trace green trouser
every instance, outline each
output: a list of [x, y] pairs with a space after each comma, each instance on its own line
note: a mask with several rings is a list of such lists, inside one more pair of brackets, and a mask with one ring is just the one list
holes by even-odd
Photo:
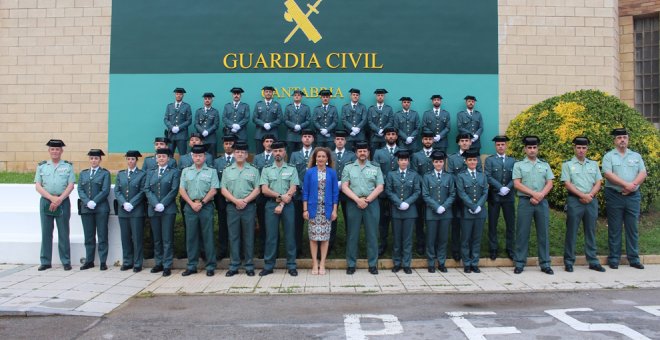
[[86, 253], [85, 263], [93, 263], [95, 258], [96, 244], [96, 237], [98, 233], [98, 251], [100, 263], [106, 263], [108, 252], [108, 224], [109, 212], [103, 212], [99, 213], [82, 214], [81, 218], [83, 226], [84, 236], [84, 242]]
[[122, 265], [129, 266], [142, 267], [143, 259], [143, 249], [144, 227], [144, 217], [119, 217], [119, 221], [121, 237], [123, 259], [122, 260]]
[[549, 222], [549, 208], [548, 201], [545, 199], [537, 205], [531, 205], [529, 197], [519, 197], [518, 208], [518, 214], [516, 230], [516, 243], [515, 266], [519, 268], [524, 268], [527, 260], [532, 219], [536, 227], [537, 238], [538, 260], [541, 268], [545, 268], [550, 267], [549, 244], [548, 234]]
[[378, 262], [378, 235], [380, 208], [379, 202], [375, 201], [368, 204], [367, 208], [363, 209], [358, 208], [357, 204], [350, 199], [347, 203], [347, 212], [348, 220], [346, 224], [347, 238], [346, 255], [348, 267], [355, 267], [358, 250], [358, 246], [360, 227], [364, 222], [365, 228], [365, 232], [367, 243], [368, 267], [376, 267]]
[[598, 215], [598, 203], [597, 199], [593, 199], [589, 204], [582, 204], [576, 196], [569, 195], [567, 199], [567, 212], [565, 241], [564, 260], [564, 265], [573, 265], [576, 259], [575, 255], [576, 239], [581, 221], [584, 227], [585, 247], [585, 253], [587, 261], [590, 265], [600, 264], [597, 258], [596, 241], [596, 223]]
[[70, 215], [70, 202], [69, 198], [65, 199], [60, 206], [62, 213], [58, 216], [53, 216], [46, 214], [51, 203], [50, 201], [42, 197], [40, 201], [41, 239], [41, 246], [40, 261], [42, 265], [51, 265], [52, 253], [52, 243], [54, 226], [54, 222], [57, 222], [58, 244], [58, 249], [60, 260], [63, 265], [71, 265], [70, 256], [70, 241], [69, 237], [70, 229], [69, 225]]
[[485, 218], [469, 219], [463, 218], [461, 221], [461, 256], [464, 266], [478, 266], [479, 262], [481, 243], [481, 239], [485, 222]]
[[449, 231], [451, 224], [451, 218], [439, 220], [426, 220], [427, 229], [426, 234], [426, 251], [429, 268], [435, 266], [435, 260], [437, 259], [439, 265], [445, 265], [449, 236]]
[[610, 252], [608, 259], [608, 264], [618, 265], [621, 257], [622, 237], [622, 229], [625, 228], [626, 244], [626, 253], [629, 264], [635, 264], [640, 263], [638, 244], [638, 222], [640, 211], [641, 196], [639, 190], [628, 195], [623, 195], [614, 189], [606, 187], [605, 192], [606, 207], [608, 226], [608, 241]]
[[188, 205], [184, 208], [185, 212], [186, 226], [187, 230], [186, 235], [186, 245], [188, 262], [187, 267], [188, 270], [197, 270], [200, 254], [200, 233], [202, 239], [203, 247], [206, 257], [206, 270], [216, 270], [216, 261], [214, 238], [214, 208], [212, 204], [204, 204], [199, 212], [196, 212]]
[[254, 242], [254, 236], [256, 209], [256, 203], [250, 202], [243, 210], [238, 210], [234, 204], [228, 202], [227, 207], [227, 222], [229, 231], [230, 251], [230, 261], [229, 270], [237, 270], [241, 265], [241, 256], [240, 252], [242, 244], [244, 265], [245, 270], [254, 270], [253, 258]]
[[393, 264], [396, 266], [410, 267], [412, 258], [412, 241], [413, 229], [415, 224], [416, 218], [410, 218], [404, 219], [392, 218], [393, 242], [393, 251], [392, 256]]
[[461, 237], [460, 233], [461, 229], [461, 222], [463, 206], [461, 201], [455, 200], [452, 206], [452, 214], [453, 216], [451, 224], [451, 247], [452, 255], [460, 253], [461, 245]]
[[167, 269], [171, 269], [173, 264], [174, 228], [176, 214], [163, 214], [165, 215], [153, 216], [150, 218], [152, 233], [154, 244], [154, 257], [156, 266], [161, 266]]
[[499, 246], [498, 243], [497, 230], [500, 213], [500, 209], [503, 213], [505, 224], [505, 245], [507, 254], [513, 254], [515, 245], [515, 209], [514, 205], [515, 201], [488, 201], [488, 227], [489, 249], [491, 251], [498, 251]]
[[284, 206], [282, 212], [278, 215], [272, 211], [280, 204], [269, 198], [265, 205], [265, 220], [266, 236], [264, 258], [264, 269], [268, 270], [272, 270], [275, 264], [277, 256], [277, 252], [279, 241], [279, 232], [280, 220], [283, 224], [284, 233], [286, 242], [287, 264], [287, 269], [296, 269], [296, 259], [297, 251], [295, 234], [294, 213], [294, 207], [292, 202]]

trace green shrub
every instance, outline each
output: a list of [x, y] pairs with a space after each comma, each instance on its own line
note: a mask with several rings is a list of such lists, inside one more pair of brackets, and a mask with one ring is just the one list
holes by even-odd
[[[649, 176], [641, 187], [642, 201], [642, 211], [646, 212], [660, 194], [660, 135], [657, 129], [636, 111], [616, 97], [596, 90], [581, 90], [550, 98], [529, 108], [520, 114], [510, 123], [507, 134], [511, 139], [510, 148], [515, 158], [524, 158], [522, 139], [524, 135], [538, 135], [541, 140], [539, 157], [550, 163], [555, 176], [554, 187], [548, 197], [550, 204], [556, 208], [562, 208], [565, 203], [567, 192], [560, 180], [562, 162], [573, 158], [572, 139], [583, 134], [590, 139], [591, 143], [587, 157], [601, 164], [603, 156], [614, 147], [611, 129], [625, 126], [630, 136], [629, 149], [642, 154]], [[602, 189], [599, 198], [602, 212], [605, 207]]]

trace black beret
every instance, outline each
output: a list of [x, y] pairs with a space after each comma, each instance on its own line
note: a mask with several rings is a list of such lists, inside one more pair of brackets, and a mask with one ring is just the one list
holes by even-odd
[[386, 127], [383, 132], [384, 134], [394, 132], [394, 133], [398, 133], [398, 130], [394, 127]]
[[409, 159], [411, 154], [411, 153], [409, 150], [405, 149], [400, 149], [396, 151], [394, 155], [398, 158], [401, 159]]
[[47, 146], [52, 147], [64, 147], [65, 145], [63, 141], [59, 139], [50, 139], [46, 144]]
[[203, 135], [201, 133], [195, 132], [190, 134], [190, 138], [188, 139], [193, 138], [200, 138], [198, 139], [203, 140]]
[[380, 89], [376, 89], [374, 92], [374, 94], [386, 94], [389, 92], [385, 89], [381, 89], [383, 88]]
[[431, 155], [432, 160], [445, 160], [446, 158], [446, 153], [440, 150], [434, 150]]
[[346, 138], [347, 136], [348, 135], [346, 130], [336, 130], [335, 133], [335, 137], [339, 137]]
[[492, 141], [497, 142], [508, 142], [510, 139], [505, 135], [498, 135], [493, 138]]
[[105, 153], [100, 149], [90, 149], [88, 153], [86, 154], [89, 156], [105, 156]]
[[349, 93], [355, 93], [359, 94], [361, 93], [359, 89], [351, 88], [349, 91]]
[[628, 135], [628, 133], [626, 129], [624, 128], [615, 128], [615, 129], [611, 131], [611, 135], [614, 136], [624, 135]]
[[402, 97], [398, 100], [401, 101], [410, 101], [410, 102], [414, 100], [410, 97]]
[[271, 140], [275, 141], [278, 139], [272, 134], [265, 134], [265, 135], [261, 137], [263, 138], [260, 140], [264, 141], [268, 139], [273, 139]]
[[435, 133], [431, 131], [430, 131], [427, 130], [422, 133], [422, 137], [435, 137]]
[[523, 144], [527, 146], [528, 145], [536, 145], [540, 144], [540, 138], [536, 136], [524, 136], [522, 140]]
[[170, 142], [169, 138], [165, 137], [155, 137], [154, 142], [155, 143], [159, 142], [169, 144]]
[[324, 89], [319, 92], [319, 96], [332, 96], [332, 94], [330, 90]]
[[309, 129], [303, 129], [301, 132], [301, 136], [308, 135], [314, 136], [315, 134], [315, 132], [313, 130]]
[[365, 141], [359, 141], [355, 143], [355, 150], [366, 149], [368, 150], [369, 148], [369, 144]]
[[234, 150], [238, 150], [247, 151], [248, 149], [248, 144], [244, 142], [238, 142], [234, 144], [233, 147]]
[[583, 136], [577, 136], [579, 137], [575, 137], [572, 142], [575, 145], [588, 145], [590, 144], [590, 140], [587, 137]]
[[274, 87], [270, 86], [265, 86], [261, 89], [264, 91], [268, 90], [273, 91], [275, 90]]
[[477, 101], [476, 97], [475, 97], [471, 95], [466, 95], [468, 96], [465, 96], [464, 100], [472, 100]]
[[443, 97], [441, 95], [437, 94], [433, 95], [432, 95], [430, 99], [432, 100], [437, 98], [439, 99], [443, 99]]
[[229, 91], [232, 93], [242, 93], [245, 91], [242, 88], [238, 87], [234, 87]]
[[305, 93], [301, 90], [297, 89], [299, 90], [294, 90], [293, 93], [293, 95], [300, 94], [298, 95], [305, 96]]
[[271, 149], [275, 150], [276, 149], [285, 149], [286, 147], [286, 143], [283, 141], [277, 141], [272, 144]]
[[206, 153], [207, 149], [207, 147], [203, 145], [194, 145], [191, 150], [192, 153], [197, 154], [202, 154]]
[[171, 153], [169, 149], [170, 148], [161, 148], [163, 149], [158, 149], [156, 150], [156, 154], [165, 154], [169, 156], [171, 155]]
[[186, 90], [184, 88], [178, 87], [176, 88], [175, 88], [173, 92], [176, 93], [186, 93]]
[[480, 156], [478, 152], [476, 151], [466, 151], [464, 152], [463, 152], [462, 156], [467, 159], [468, 158], [478, 158]]
[[142, 157], [141, 153], [139, 151], [135, 150], [130, 150], [126, 152], [125, 157], [136, 157], [134, 158]]
[[212, 98], [216, 96], [211, 92], [207, 92], [203, 94], [204, 99], [205, 98], [208, 97]]
[[237, 139], [237, 137], [236, 136], [232, 134], [228, 134], [223, 136], [223, 141], [226, 142], [233, 141], [234, 143]]

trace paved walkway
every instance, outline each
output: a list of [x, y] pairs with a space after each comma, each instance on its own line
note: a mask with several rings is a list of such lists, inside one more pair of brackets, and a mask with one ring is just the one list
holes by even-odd
[[528, 266], [522, 274], [514, 275], [511, 267], [483, 267], [480, 274], [465, 274], [460, 268], [450, 268], [448, 273], [428, 273], [425, 268], [416, 269], [409, 275], [402, 272], [395, 273], [383, 268], [377, 276], [369, 274], [366, 269], [358, 269], [354, 275], [346, 275], [344, 269], [329, 269], [325, 276], [313, 275], [309, 269], [300, 269], [298, 277], [291, 277], [282, 268], [265, 277], [249, 277], [242, 272], [231, 278], [224, 277], [226, 270], [217, 270], [215, 277], [206, 277], [204, 271], [188, 277], [181, 277], [182, 270], [173, 270], [172, 276], [168, 277], [149, 273], [149, 267], [137, 274], [131, 271], [121, 272], [118, 267], [112, 267], [103, 273], [96, 268], [80, 272], [78, 265], [70, 271], [63, 271], [60, 265], [40, 273], [35, 265], [0, 265], [0, 314], [62, 314], [100, 316], [110, 312], [133, 296], [140, 295], [147, 296], [163, 294], [391, 294], [418, 293], [567, 291], [574, 290], [652, 288], [660, 288], [660, 265], [646, 265], [646, 270], [639, 270], [622, 264], [617, 271], [609, 269], [603, 274], [578, 265], [573, 273], [566, 273], [561, 266], [554, 266], [555, 275], [546, 275], [534, 266]]

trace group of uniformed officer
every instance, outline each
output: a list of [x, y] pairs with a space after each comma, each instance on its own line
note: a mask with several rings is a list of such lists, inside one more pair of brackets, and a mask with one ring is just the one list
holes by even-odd
[[[223, 154], [215, 160], [215, 134], [219, 126], [219, 113], [211, 106], [213, 93], [204, 94], [204, 107], [197, 110], [193, 125], [199, 130], [187, 138], [189, 145], [179, 142], [190, 124], [190, 106], [182, 101], [185, 89], [175, 88], [176, 102], [168, 105], [165, 120], [169, 137], [155, 138], [156, 155], [145, 158], [142, 171], [136, 167], [140, 152], [132, 150], [126, 153], [127, 169], [119, 171], [115, 187], [115, 211], [119, 215], [123, 253], [122, 270], [142, 271], [143, 216], [149, 216], [153, 232], [156, 264], [150, 272], [171, 275], [176, 197], [178, 193], [185, 224], [188, 265], [182, 276], [196, 273], [201, 247], [206, 256], [206, 275], [213, 276], [216, 265], [214, 234], [214, 208], [219, 216], [219, 258], [226, 257], [231, 249], [228, 276], [236, 275], [242, 266], [249, 277], [254, 275], [255, 216], [259, 219], [265, 266], [260, 275], [272, 274], [279, 241], [279, 224], [284, 223], [288, 274], [297, 276], [296, 257], [300, 255], [303, 225], [300, 188], [314, 145], [335, 146], [332, 154], [342, 190], [340, 201], [345, 220], [347, 275], [355, 272], [360, 225], [365, 224], [369, 272], [377, 275], [377, 261], [387, 247], [390, 222], [393, 233], [393, 270], [410, 274], [414, 228], [418, 253], [427, 255], [429, 272], [446, 272], [445, 260], [450, 247], [453, 259], [462, 260], [465, 272], [479, 272], [481, 234], [487, 218], [490, 258], [498, 256], [497, 221], [502, 210], [506, 226], [506, 253], [515, 263], [514, 273], [521, 273], [526, 263], [531, 222], [535, 222], [541, 271], [551, 275], [548, 233], [549, 211], [547, 199], [554, 177], [548, 164], [538, 157], [539, 137], [528, 136], [523, 139], [525, 159], [518, 161], [507, 155], [507, 136], [494, 137], [496, 153], [488, 157], [483, 168], [479, 152], [483, 121], [479, 112], [474, 109], [475, 97], [466, 96], [466, 110], [458, 114], [458, 152], [446, 155], [449, 114], [440, 108], [442, 96], [433, 95], [433, 108], [420, 117], [410, 109], [411, 98], [402, 97], [402, 110], [396, 114], [384, 102], [385, 89], [375, 90], [377, 103], [368, 109], [359, 102], [360, 90], [351, 89], [351, 102], [342, 108], [342, 129], [337, 129], [339, 119], [336, 108], [329, 104], [330, 91], [320, 91], [322, 104], [314, 109], [314, 118], [301, 100], [304, 93], [298, 90], [285, 110], [272, 98], [273, 88], [263, 87], [265, 100], [257, 103], [253, 117], [261, 143], [253, 165], [247, 162], [246, 126], [250, 116], [248, 105], [240, 102], [242, 88], [232, 88], [233, 100], [223, 109]], [[616, 148], [603, 159], [610, 240], [609, 267], [617, 268], [621, 251], [621, 226], [625, 222], [627, 255], [632, 267], [643, 268], [637, 253], [637, 221], [639, 213], [639, 187], [647, 176], [641, 156], [627, 149], [628, 135], [624, 129], [615, 129]], [[562, 180], [568, 190], [565, 270], [573, 271], [576, 232], [581, 220], [584, 224], [590, 270], [605, 271], [596, 258], [594, 235], [598, 205], [595, 196], [600, 189], [601, 174], [596, 163], [586, 158], [588, 137], [574, 138], [575, 157], [562, 166]], [[40, 163], [34, 180], [41, 195], [42, 249], [40, 270], [50, 269], [53, 220], [58, 222], [60, 256], [65, 270], [71, 269], [68, 245], [69, 194], [73, 188], [74, 177], [71, 164], [60, 159], [64, 142], [54, 139], [48, 142], [51, 160]], [[91, 167], [80, 172], [78, 209], [83, 222], [87, 255], [81, 270], [93, 267], [97, 234], [101, 270], [106, 270], [110, 172], [100, 167], [103, 151], [94, 148], [88, 153]], [[283, 120], [288, 130], [285, 142], [276, 139], [276, 129]], [[175, 148], [182, 154], [178, 168], [172, 154]], [[514, 195], [518, 195], [518, 219], [514, 218]], [[335, 223], [330, 244], [332, 249], [337, 227]], [[292, 153], [287, 165], [286, 152]], [[421, 144], [416, 140], [421, 129]]]

